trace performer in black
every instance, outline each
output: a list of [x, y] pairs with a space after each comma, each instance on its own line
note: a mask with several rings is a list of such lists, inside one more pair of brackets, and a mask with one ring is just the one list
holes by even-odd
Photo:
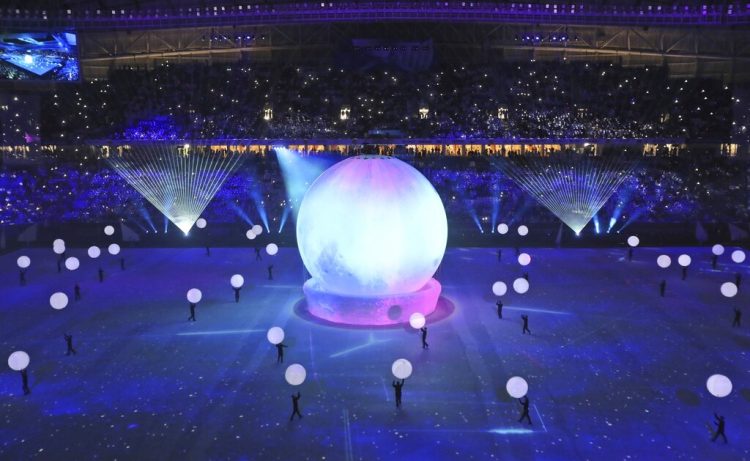
[[401, 407], [402, 397], [402, 388], [404, 384], [405, 380], [403, 378], [400, 382], [397, 380], [393, 381], [392, 385], [395, 389], [396, 407], [399, 408]]
[[531, 332], [528, 326], [528, 316], [526, 315], [522, 315], [523, 325], [523, 327], [522, 334], [526, 334], [528, 331], [528, 334], [531, 334]]
[[718, 256], [717, 255], [713, 255], [712, 257], [712, 261], [711, 266], [712, 264], [712, 269], [716, 269], [717, 265]]
[[523, 398], [519, 399], [519, 402], [522, 406], [522, 412], [521, 416], [518, 421], [520, 422], [524, 420], [525, 419], [527, 419], [529, 425], [531, 425], [532, 424], [529, 413], [529, 400], [528, 396], [524, 396]]
[[684, 266], [682, 268], [682, 280], [685, 280], [687, 275], [687, 268], [688, 267]]
[[496, 302], [497, 312], [498, 318], [501, 319], [503, 318], [502, 315], [503, 304], [501, 300], [499, 300]]
[[19, 275], [20, 283], [21, 286], [25, 286], [26, 284], [26, 269], [20, 269]]
[[302, 416], [299, 410], [299, 407], [298, 402], [301, 396], [300, 392], [298, 392], [296, 396], [293, 393], [292, 395], [293, 411], [290, 418], [290, 421], [292, 421], [296, 413], [299, 417], [301, 420]]
[[269, 265], [268, 268], [268, 280], [273, 280], [273, 265]]
[[501, 262], [502, 256], [502, 249], [498, 248], [497, 252], [497, 256], [498, 262]]
[[633, 255], [633, 249], [631, 246], [628, 250], [628, 261], [632, 261]]
[[735, 284], [739, 289], [742, 279], [742, 274], [739, 272], [738, 271], [735, 275]]
[[72, 335], [64, 334], [64, 338], [66, 342], [67, 346], [67, 350], [66, 355], [72, 355], [70, 354], [76, 355], [76, 350], [73, 348], [72, 341], [73, 338]]
[[289, 347], [281, 343], [277, 344], [276, 343], [277, 353], [277, 363], [283, 363], [284, 359], [284, 351], [283, 349]]
[[660, 293], [661, 297], [664, 297], [665, 295], [666, 284], [666, 280], [662, 280], [660, 283], [659, 288], [660, 286]]
[[259, 247], [255, 246], [254, 249], [256, 257], [256, 261], [261, 260], [262, 260], [261, 252]]
[[734, 308], [734, 317], [732, 325], [734, 327], [740, 327], [742, 312], [739, 308]]
[[126, 258], [122, 257], [120, 259], [120, 264], [121, 270], [125, 270], [125, 259]]
[[79, 301], [81, 298], [80, 286], [76, 283], [74, 287], [74, 300]]
[[104, 280], [104, 273], [103, 269], [99, 268], [98, 271], [99, 282], [102, 283]]
[[720, 435], [723, 439], [725, 444], [727, 443], [727, 438], [725, 434], [725, 421], [724, 417], [714, 413], [715, 419], [714, 424], [718, 427], [712, 439], [712, 442], [715, 442]]
[[210, 256], [210, 247], [208, 246], [206, 246], [206, 256]]
[[31, 393], [28, 383], [28, 376], [27, 369], [24, 369], [20, 371], [22, 378], [22, 383], [24, 395], [27, 395]]
[[191, 302], [190, 304], [189, 302], [190, 313], [190, 317], [189, 315], [188, 321], [196, 321], [195, 312], [196, 304]]
[[233, 287], [235, 298], [236, 303], [239, 303], [240, 297], [240, 293], [241, 287], [237, 288]]
[[427, 329], [426, 327], [422, 327], [421, 329], [420, 327], [421, 334], [422, 348], [424, 349], [428, 349], [429, 345], [426, 341], [427, 333]]

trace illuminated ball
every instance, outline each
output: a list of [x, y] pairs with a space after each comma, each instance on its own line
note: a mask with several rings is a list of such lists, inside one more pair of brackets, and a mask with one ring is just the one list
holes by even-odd
[[112, 255], [117, 255], [120, 253], [121, 249], [119, 245], [115, 243], [108, 245], [108, 252]]
[[503, 223], [502, 223], [497, 226], [497, 232], [502, 235], [503, 235], [507, 234], [509, 230], [509, 226], [507, 224]]
[[731, 257], [732, 261], [736, 263], [741, 263], [745, 261], [746, 257], [744, 251], [740, 250], [736, 250], [732, 252]]
[[66, 249], [65, 245], [63, 244], [59, 245], [54, 245], [53, 248], [53, 252], [56, 254], [60, 255], [64, 253], [65, 253]]
[[412, 364], [407, 360], [402, 358], [397, 360], [393, 362], [391, 369], [393, 375], [398, 379], [405, 379], [411, 376], [413, 369]]
[[300, 206], [297, 223], [297, 239], [301, 256], [308, 271], [326, 291], [342, 295], [365, 296], [382, 296], [412, 293], [423, 288], [437, 270], [445, 251], [447, 240], [447, 219], [441, 199], [429, 181], [413, 167], [393, 157], [357, 156], [339, 162], [321, 174], [308, 190]]
[[22, 351], [16, 351], [9, 355], [8, 364], [11, 369], [15, 371], [21, 371], [27, 368], [30, 362], [30, 357], [26, 352]]
[[710, 394], [716, 397], [721, 398], [728, 396], [732, 390], [732, 384], [731, 380], [727, 377], [723, 375], [719, 374], [714, 374], [709, 377], [706, 383], [707, 388]]
[[521, 253], [518, 257], [518, 263], [522, 266], [526, 266], [530, 264], [531, 260], [531, 258], [529, 254], [525, 253]]
[[683, 254], [678, 257], [678, 264], [683, 267], [688, 267], [691, 263], [691, 258], [688, 254]]
[[518, 227], [517, 231], [520, 236], [525, 236], [528, 234], [529, 230], [527, 226], [523, 225], [522, 225]]
[[284, 340], [285, 334], [283, 329], [279, 327], [271, 327], [267, 333], [267, 338], [270, 343], [274, 345], [280, 344]]
[[493, 293], [497, 296], [502, 296], [506, 294], [507, 290], [507, 286], [504, 282], [500, 281], [496, 281], [498, 282], [493, 283], [492, 288]]
[[245, 235], [250, 240], [254, 240], [257, 236], [253, 230], [251, 229], [247, 231]]
[[53, 242], [53, 248], [56, 247], [65, 247], [65, 243], [64, 240], [60, 239], [55, 239]]
[[239, 274], [235, 274], [231, 277], [230, 282], [231, 286], [235, 288], [241, 288], [244, 284], [244, 277]]
[[206, 219], [202, 218], [199, 218], [196, 222], [196, 227], [200, 229], [202, 229], [206, 227], [207, 226], [207, 222]]
[[525, 294], [529, 289], [529, 283], [526, 279], [521, 277], [514, 280], [513, 285], [513, 290], [520, 294]]
[[51, 307], [56, 310], [60, 310], [64, 308], [68, 305], [68, 296], [64, 293], [60, 292], [56, 292], [50, 296], [49, 302]]
[[255, 225], [253, 225], [251, 229], [256, 236], [261, 235], [263, 231], [263, 229], [261, 225], [257, 224]]
[[525, 396], [528, 392], [528, 384], [525, 379], [515, 376], [509, 379], [506, 383], [506, 390], [511, 397], [516, 398], [521, 398]]
[[671, 264], [671, 258], [667, 255], [660, 255], [657, 259], [657, 265], [661, 268], [666, 268], [670, 266]]
[[29, 257], [24, 255], [25, 256], [20, 256], [17, 260], [17, 264], [19, 268], [24, 269], [29, 267], [31, 263], [31, 261]]
[[636, 247], [639, 245], [640, 241], [638, 237], [636, 236], [630, 236], [629, 238], [628, 236], [627, 242], [630, 247]]
[[720, 290], [721, 294], [726, 297], [730, 298], [736, 296], [738, 292], [738, 288], [737, 285], [732, 282], [726, 282], [721, 285]]
[[93, 259], [98, 258], [101, 254], [101, 250], [96, 246], [92, 246], [90, 247], [89, 247], [87, 252], [89, 257]]
[[293, 364], [286, 368], [285, 374], [285, 378], [288, 383], [293, 386], [301, 385], [305, 381], [306, 377], [306, 370], [302, 365], [298, 364]]
[[105, 225], [104, 231], [105, 235], [110, 236], [111, 236], [114, 234], [115, 230], [113, 226], [109, 225], [107, 225], [106, 227]]
[[69, 270], [73, 271], [78, 269], [80, 265], [80, 261], [75, 257], [70, 257], [65, 260], [65, 267]]
[[422, 313], [416, 312], [409, 317], [409, 323], [412, 328], [416, 329], [420, 329], [425, 326], [426, 322], [425, 316]]
[[722, 255], [725, 251], [725, 249], [723, 245], [719, 244], [716, 244], [712, 246], [712, 253], [717, 256], [718, 256]]
[[202, 297], [202, 293], [199, 289], [195, 288], [193, 288], [187, 291], [187, 300], [191, 303], [197, 303], [201, 301]]
[[270, 255], [272, 256], [277, 254], [279, 250], [278, 246], [277, 245], [273, 243], [269, 243], [266, 247], [266, 252]]

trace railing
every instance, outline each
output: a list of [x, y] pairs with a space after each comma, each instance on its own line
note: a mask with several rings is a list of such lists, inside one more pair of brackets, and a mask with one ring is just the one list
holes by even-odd
[[21, 9], [0, 9], [0, 24], [6, 27], [21, 28], [41, 28], [60, 27], [87, 30], [212, 26], [246, 24], [294, 24], [340, 22], [386, 22], [415, 21], [434, 22], [553, 23], [591, 25], [618, 25], [715, 26], [750, 25], [750, 3], [722, 5], [644, 5], [638, 6], [594, 5], [563, 3], [502, 3], [459, 1], [375, 2], [330, 2], [319, 2], [276, 4], [249, 4], [245, 5], [141, 10], [129, 9], [110, 9], [47, 11], [33, 11]]

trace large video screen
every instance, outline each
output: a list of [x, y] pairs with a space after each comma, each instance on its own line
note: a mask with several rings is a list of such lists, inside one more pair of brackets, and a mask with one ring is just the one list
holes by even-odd
[[80, 76], [76, 34], [68, 32], [31, 32], [27, 33], [0, 33], [0, 80], [55, 81], [78, 81]]

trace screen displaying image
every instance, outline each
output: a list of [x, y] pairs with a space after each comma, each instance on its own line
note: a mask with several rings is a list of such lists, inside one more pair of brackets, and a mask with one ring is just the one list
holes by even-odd
[[8, 33], [0, 34], [0, 80], [16, 80], [79, 81], [79, 63], [77, 53], [77, 38], [74, 33], [66, 32], [53, 33], [45, 32], [31, 32], [27, 33]]

